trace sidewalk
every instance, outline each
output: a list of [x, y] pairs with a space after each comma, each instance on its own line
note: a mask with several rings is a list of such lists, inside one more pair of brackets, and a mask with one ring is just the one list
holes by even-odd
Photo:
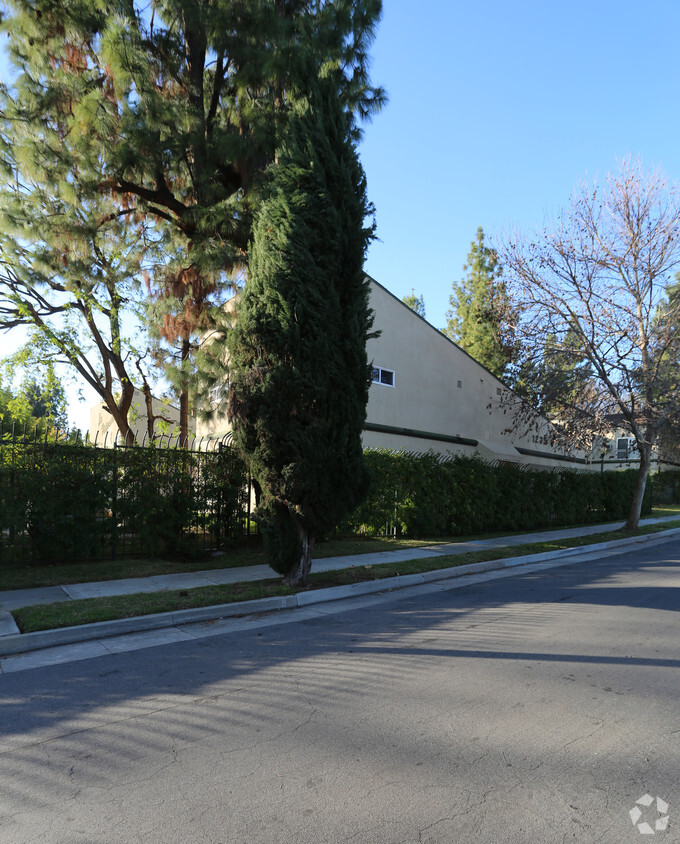
[[[199, 571], [186, 574], [157, 575], [143, 578], [133, 578], [28, 589], [0, 591], [0, 613], [12, 611], [21, 607], [91, 598], [164, 591], [269, 579], [280, 576], [267, 565]], [[492, 548], [502, 548], [613, 531], [621, 527], [623, 523], [616, 523], [533, 533], [466, 542], [458, 542], [381, 552], [315, 559], [312, 570], [317, 573], [359, 566], [375, 565], [447, 555], [452, 555]], [[668, 517], [641, 519], [640, 525], [650, 525], [677, 519], [677, 515]]]
[[[452, 588], [508, 575], [518, 566], [530, 571], [564, 565], [577, 560], [600, 559], [642, 542], [659, 543], [680, 536], [680, 527], [660, 533], [608, 540], [597, 544], [494, 560], [314, 590], [305, 590], [289, 595], [126, 618], [23, 634], [19, 632], [9, 608], [86, 597], [129, 594], [269, 578], [276, 574], [266, 565], [154, 577], [25, 590], [0, 591], [0, 674], [20, 670], [215, 635], [237, 629], [292, 622], [380, 602], [426, 591]], [[416, 548], [315, 560], [313, 570], [322, 571], [462, 553], [487, 548], [498, 548], [613, 531], [621, 527], [618, 523]], [[677, 516], [642, 520], [641, 526], [671, 521]]]

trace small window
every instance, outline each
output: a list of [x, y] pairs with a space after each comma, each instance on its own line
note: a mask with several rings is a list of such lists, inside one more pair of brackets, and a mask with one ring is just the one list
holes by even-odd
[[379, 383], [385, 385], [395, 387], [395, 371], [381, 367], [373, 366], [372, 369], [372, 374], [371, 378], [374, 383]]
[[637, 454], [637, 447], [634, 438], [617, 438], [617, 460], [628, 460], [633, 454]]
[[462, 388], [462, 381], [460, 380], [457, 381], [457, 386], [458, 388]]

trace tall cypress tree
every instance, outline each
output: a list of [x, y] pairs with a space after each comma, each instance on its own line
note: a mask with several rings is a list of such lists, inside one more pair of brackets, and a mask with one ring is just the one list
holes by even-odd
[[512, 345], [507, 318], [509, 314], [509, 304], [496, 251], [485, 244], [483, 229], [479, 226], [464, 268], [468, 275], [462, 282], [454, 286], [450, 301], [453, 310], [447, 312], [448, 322], [444, 332], [474, 358], [498, 377], [502, 377], [512, 358]]
[[295, 96], [286, 140], [269, 172], [268, 192], [257, 216], [249, 259], [249, 279], [239, 298], [235, 326], [228, 334], [230, 392], [229, 409], [235, 444], [243, 454], [263, 493], [259, 510], [271, 563], [290, 585], [304, 583], [310, 569], [315, 538], [332, 529], [364, 496], [367, 484], [361, 442], [369, 385], [366, 343], [374, 318], [369, 307], [369, 283], [363, 271], [365, 252], [374, 230], [364, 222], [371, 209], [366, 196], [365, 178], [352, 139], [352, 127], [341, 105], [336, 78], [331, 74], [320, 80], [311, 74], [306, 96]]

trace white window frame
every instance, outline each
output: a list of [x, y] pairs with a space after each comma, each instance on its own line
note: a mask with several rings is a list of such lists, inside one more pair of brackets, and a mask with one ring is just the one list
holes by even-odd
[[[383, 386], [395, 388], [396, 384], [396, 374], [394, 370], [373, 364], [372, 366], [371, 383], [379, 384]], [[391, 383], [382, 380], [382, 374], [383, 372], [391, 374]], [[377, 378], [375, 377], [377, 372]]]

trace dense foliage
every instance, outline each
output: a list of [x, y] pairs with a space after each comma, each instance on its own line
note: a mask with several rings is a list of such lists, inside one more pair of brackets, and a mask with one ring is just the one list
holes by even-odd
[[[202, 553], [243, 536], [247, 526], [247, 472], [233, 449], [198, 453], [174, 449], [144, 448], [102, 449], [88, 446], [5, 441], [0, 447], [0, 561], [65, 561], [136, 554], [165, 555]], [[458, 536], [481, 532], [521, 530], [624, 519], [636, 471], [587, 472], [529, 469], [510, 464], [495, 465], [470, 457], [440, 458], [432, 453], [414, 454], [375, 450], [364, 454], [370, 477], [370, 492], [366, 500], [337, 526], [339, 531], [371, 535]], [[645, 500], [645, 513], [652, 503], [680, 502], [680, 469], [656, 473]]]
[[405, 304], [421, 317], [426, 318], [426, 308], [423, 295], [417, 296], [414, 289], [412, 288], [411, 293], [402, 298], [402, 302]]
[[[446, 459], [432, 453], [419, 454], [374, 450], [365, 455], [371, 478], [371, 489], [365, 501], [342, 525], [346, 530], [374, 535], [389, 533], [416, 537], [468, 535], [479, 532], [514, 531], [625, 519], [635, 485], [636, 471], [599, 472], [535, 468], [509, 463], [488, 463], [476, 457], [456, 456]], [[651, 496], [647, 494], [643, 512], [648, 512], [651, 507]]]
[[51, 364], [47, 363], [42, 372], [25, 371], [20, 381], [15, 386], [14, 368], [10, 365], [4, 367], [0, 364], [0, 433], [5, 435], [14, 431], [37, 431], [41, 434], [55, 430], [65, 432], [68, 426], [66, 397], [64, 387], [58, 379]]
[[479, 227], [471, 247], [464, 270], [467, 274], [461, 282], [453, 285], [453, 292], [450, 298], [451, 310], [447, 312], [448, 321], [444, 332], [471, 356], [499, 378], [503, 378], [514, 355], [513, 339], [510, 335], [510, 306], [502, 275], [502, 270], [496, 251], [485, 243], [483, 228]]
[[363, 271], [365, 252], [373, 230], [364, 222], [369, 210], [363, 172], [333, 74], [317, 84], [311, 75], [306, 92], [293, 103], [286, 140], [270, 170], [270, 183], [257, 219], [249, 259], [249, 280], [238, 300], [235, 325], [228, 332], [230, 394], [229, 415], [233, 424], [234, 442], [263, 492], [258, 515], [269, 543], [269, 561], [292, 584], [303, 583], [309, 571], [315, 538], [332, 529], [360, 500], [367, 486], [361, 442], [368, 398], [369, 372], [366, 345], [373, 319], [369, 306], [369, 282]]
[[57, 359], [67, 363], [100, 395], [123, 435], [127, 433], [134, 384], [140, 385], [147, 344], [129, 335], [130, 313], [142, 314], [147, 288], [154, 306], [150, 315], [166, 353], [158, 355], [179, 395], [182, 430], [186, 430], [193, 356], [205, 325], [205, 310], [245, 265], [262, 175], [273, 159], [288, 120], [289, 89], [300, 84], [301, 71], [333, 72], [356, 138], [359, 123], [384, 103], [384, 92], [370, 85], [368, 52], [381, 14], [381, 0], [238, 0], [159, 0], [151, 4], [137, 0], [7, 0], [0, 24], [14, 72], [0, 92], [0, 326], [34, 326]]
[[226, 539], [242, 536], [247, 508], [247, 472], [233, 450], [194, 453], [179, 449], [139, 447], [109, 449], [35, 441], [5, 441], [0, 444], [0, 560], [51, 561], [55, 562], [134, 554], [159, 555], [200, 553], [219, 547]]
[[680, 503], [680, 469], [676, 468], [664, 469], [651, 476], [652, 496], [655, 504], [675, 504]]

